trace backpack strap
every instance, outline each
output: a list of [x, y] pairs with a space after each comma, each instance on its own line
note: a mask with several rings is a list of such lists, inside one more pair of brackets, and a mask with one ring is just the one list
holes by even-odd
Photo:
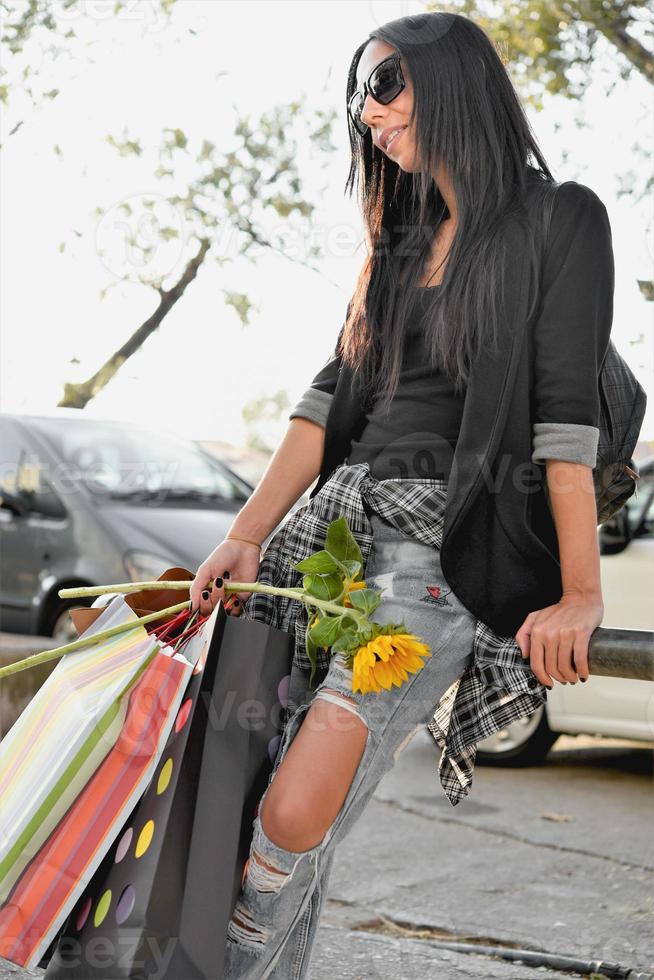
[[549, 242], [549, 236], [554, 202], [556, 194], [562, 183], [552, 182], [548, 190], [544, 195], [544, 199], [541, 210], [541, 230], [542, 252], [542, 266], [544, 266], [544, 262]]

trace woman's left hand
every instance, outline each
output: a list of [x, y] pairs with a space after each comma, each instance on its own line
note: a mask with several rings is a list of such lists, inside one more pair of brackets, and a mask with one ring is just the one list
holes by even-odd
[[554, 680], [564, 683], [575, 683], [579, 680], [586, 681], [589, 675], [588, 660], [588, 647], [591, 635], [603, 620], [604, 609], [601, 597], [597, 596], [590, 597], [579, 593], [565, 593], [558, 603], [530, 612], [515, 636], [524, 658], [529, 658], [532, 669], [539, 682], [552, 689]]

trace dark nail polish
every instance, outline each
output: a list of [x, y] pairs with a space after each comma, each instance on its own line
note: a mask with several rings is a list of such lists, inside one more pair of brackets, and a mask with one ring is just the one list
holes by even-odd
[[202, 598], [206, 600], [210, 599], [210, 594], [209, 590], [203, 590], [202, 593]]
[[214, 581], [214, 586], [218, 588], [222, 588], [223, 584], [223, 578], [221, 577], [216, 577]]
[[588, 679], [589, 678], [580, 678], [581, 682], [585, 683]]
[[223, 573], [223, 577], [229, 579], [230, 575], [230, 574], [229, 570], [225, 570]]
[[238, 606], [240, 605], [240, 601], [237, 597], [234, 601], [234, 606]]

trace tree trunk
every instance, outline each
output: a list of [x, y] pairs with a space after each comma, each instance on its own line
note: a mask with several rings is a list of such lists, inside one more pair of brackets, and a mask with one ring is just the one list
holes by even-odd
[[105, 387], [131, 355], [139, 350], [148, 337], [156, 330], [196, 276], [210, 246], [209, 240], [202, 238], [198, 254], [188, 264], [179, 281], [169, 290], [159, 289], [160, 302], [156, 310], [108, 360], [87, 380], [78, 384], [65, 383], [63, 396], [57, 405], [61, 407], [70, 407], [82, 409]]

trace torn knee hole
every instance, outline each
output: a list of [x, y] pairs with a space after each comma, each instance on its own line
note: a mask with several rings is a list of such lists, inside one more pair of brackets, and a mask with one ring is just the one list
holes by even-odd
[[343, 694], [328, 688], [321, 688], [316, 693], [315, 697], [323, 699], [336, 704], [349, 711], [362, 721], [356, 702], [352, 699]]
[[253, 851], [248, 862], [247, 875], [254, 888], [258, 891], [263, 892], [276, 892], [280, 890], [286, 880], [289, 876], [287, 872], [284, 872], [267, 863], [258, 853]]
[[331, 689], [327, 688], [323, 688], [321, 693], [328, 693], [337, 695], [341, 699], [346, 701], [351, 704], [355, 703], [353, 699], [348, 697], [341, 692]]

